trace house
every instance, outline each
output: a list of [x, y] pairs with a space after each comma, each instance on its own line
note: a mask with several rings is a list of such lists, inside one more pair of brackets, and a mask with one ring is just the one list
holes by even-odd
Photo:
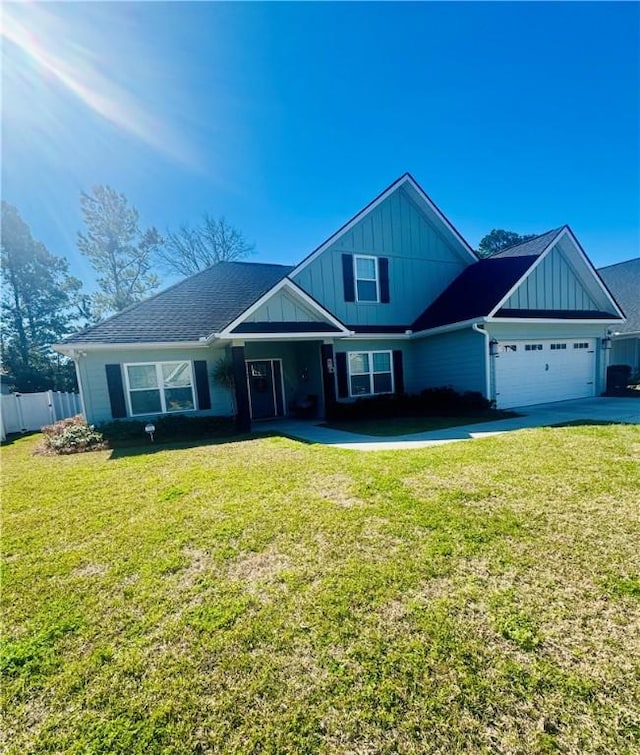
[[321, 414], [330, 403], [392, 392], [418, 392], [427, 387], [450, 386], [460, 391], [480, 391], [501, 408], [596, 395], [603, 390], [608, 353], [604, 347], [608, 329], [621, 329], [625, 317], [567, 225], [481, 260], [409, 173], [399, 178], [295, 267], [234, 261], [221, 263], [180, 282], [165, 291], [71, 337], [55, 347], [75, 360], [87, 420], [97, 423], [128, 417], [147, 419], [167, 412], [226, 415], [233, 411], [229, 390], [213, 380], [212, 371], [221, 358], [233, 362], [239, 428], [248, 429], [252, 420], [284, 416], [310, 395]]
[[640, 257], [598, 269], [598, 273], [623, 309], [626, 316], [626, 322], [615, 325], [613, 329], [610, 364], [629, 365], [632, 369], [632, 374], [640, 375]]

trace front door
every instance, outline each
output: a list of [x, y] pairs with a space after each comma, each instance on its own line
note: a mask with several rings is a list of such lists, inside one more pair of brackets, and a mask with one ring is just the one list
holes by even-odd
[[284, 415], [284, 405], [282, 389], [282, 373], [281, 360], [267, 360], [259, 360], [247, 361], [247, 376], [251, 414], [252, 419], [268, 419]]

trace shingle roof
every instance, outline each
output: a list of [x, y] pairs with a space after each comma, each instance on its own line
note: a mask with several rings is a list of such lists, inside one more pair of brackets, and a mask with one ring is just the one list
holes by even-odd
[[554, 239], [567, 226], [562, 227], [548, 231], [529, 240], [504, 249], [491, 255], [490, 259], [509, 257], [515, 257], [540, 256]]
[[623, 333], [640, 332], [640, 258], [635, 258], [624, 262], [600, 268], [598, 272], [622, 309], [627, 319], [626, 323], [615, 326], [617, 331]]
[[537, 259], [536, 255], [498, 258], [494, 257], [481, 260], [467, 267], [449, 286], [415, 321], [411, 328], [416, 332], [449, 324], [487, 316]]
[[174, 285], [166, 290], [66, 339], [64, 344], [101, 343], [128, 343], [197, 341], [221, 330], [239, 315], [293, 269], [288, 266], [257, 263], [235, 262], [221, 262]]

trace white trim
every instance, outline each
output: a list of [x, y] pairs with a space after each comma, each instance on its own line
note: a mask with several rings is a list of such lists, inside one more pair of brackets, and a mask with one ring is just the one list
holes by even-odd
[[563, 235], [567, 227], [563, 227], [551, 240], [537, 259], [508, 291], [507, 293], [489, 313], [488, 318], [492, 318], [495, 314], [510, 297], [519, 287], [524, 280], [530, 276], [533, 272], [541, 263], [551, 249]]
[[[353, 268], [355, 303], [372, 304], [377, 304], [381, 303], [380, 288], [379, 259], [376, 255], [357, 254], [353, 254], [353, 260], [352, 258]], [[365, 278], [359, 278], [357, 274], [357, 259], [370, 260], [374, 261], [375, 274], [373, 279]], [[360, 299], [358, 293], [358, 280], [365, 282], [374, 282], [376, 289], [376, 297], [374, 300], [368, 299]]]
[[419, 198], [426, 204], [429, 209], [453, 236], [462, 247], [472, 262], [478, 262], [478, 257], [470, 246], [436, 206], [424, 191], [417, 183], [410, 174], [406, 173], [395, 181], [376, 198], [305, 258], [289, 273], [290, 277], [296, 276], [322, 253], [349, 231], [359, 222], [389, 197], [393, 193], [407, 183], [417, 193]]
[[[394, 394], [395, 388], [393, 354], [393, 350], [368, 350], [366, 351], [351, 351], [345, 352], [347, 356], [347, 364], [348, 382], [349, 398], [357, 398], [371, 396]], [[361, 355], [366, 354], [368, 358], [369, 366], [368, 372], [364, 373], [352, 373], [351, 368], [351, 357], [354, 355]], [[353, 394], [352, 389], [351, 378], [354, 376], [362, 376], [368, 374], [370, 392]], [[377, 393], [373, 390], [374, 386], [374, 374], [390, 374], [391, 378], [391, 390]], [[388, 354], [390, 367], [389, 372], [383, 371], [374, 372], [373, 354]]]
[[616, 302], [612, 295], [608, 290], [606, 285], [599, 275], [597, 271], [582, 249], [580, 244], [577, 238], [569, 226], [565, 226], [565, 230], [579, 255], [589, 270], [599, 286], [622, 319], [627, 320], [623, 312]]
[[230, 323], [221, 332], [213, 334], [215, 338], [224, 338], [241, 336], [245, 338], [247, 334], [232, 334], [233, 329], [243, 322], [273, 296], [284, 288], [289, 289], [294, 296], [298, 296], [306, 304], [313, 309], [323, 318], [339, 329], [340, 332], [347, 333], [349, 332], [343, 323], [317, 302], [293, 281], [289, 278], [285, 277], [278, 282]]
[[524, 318], [502, 317], [487, 318], [487, 322], [494, 323], [511, 323], [542, 324], [570, 324], [575, 326], [579, 324], [590, 325], [605, 325], [619, 322], [619, 319], [590, 319], [568, 318]]
[[444, 325], [433, 328], [417, 331], [408, 336], [411, 338], [421, 338], [466, 328], [476, 324], [482, 323], [487, 321], [487, 318], [483, 317], [478, 317], [463, 321]]
[[347, 331], [335, 332], [337, 331], [317, 332], [308, 331], [291, 333], [284, 332], [280, 333], [250, 333], [232, 334], [224, 336], [220, 335], [219, 339], [227, 342], [235, 341], [240, 335], [243, 341], [270, 341], [293, 340], [302, 340], [306, 341], [348, 337], [352, 335], [353, 331]]
[[411, 334], [401, 333], [369, 333], [371, 334], [353, 332], [349, 337], [342, 337], [336, 334], [336, 340], [382, 340], [409, 340], [412, 336]]
[[[127, 408], [129, 417], [152, 416], [168, 414], [174, 414], [197, 411], [194, 375], [192, 360], [183, 359], [181, 360], [153, 361], [126, 363], [122, 364], [125, 379]], [[183, 364], [185, 363], [189, 365], [190, 376], [191, 382], [190, 386], [192, 397], [193, 408], [189, 409], [167, 410], [164, 382], [160, 365], [171, 364]], [[161, 407], [161, 411], [157, 412], [153, 411], [140, 413], [134, 413], [132, 408], [131, 399], [131, 391], [138, 392], [144, 390], [158, 390], [160, 398]], [[153, 365], [156, 371], [156, 377], [158, 384], [156, 388], [142, 389], [132, 389], [130, 385], [128, 367], [133, 366], [148, 366]]]
[[164, 350], [179, 349], [207, 348], [210, 346], [213, 339], [205, 341], [159, 342], [115, 343], [87, 343], [55, 344], [51, 346], [55, 351], [68, 356], [84, 356], [83, 352], [94, 351], [117, 350], [129, 350], [160, 349]]
[[490, 346], [490, 336], [487, 330], [479, 327], [477, 323], [471, 325], [472, 330], [484, 336], [485, 346], [484, 352], [485, 368], [485, 398], [491, 401], [491, 382], [490, 367], [491, 363]]
[[82, 410], [85, 420], [87, 420], [86, 406], [84, 398], [84, 394], [80, 374], [79, 363], [79, 359], [73, 359], [78, 387], [80, 399]]

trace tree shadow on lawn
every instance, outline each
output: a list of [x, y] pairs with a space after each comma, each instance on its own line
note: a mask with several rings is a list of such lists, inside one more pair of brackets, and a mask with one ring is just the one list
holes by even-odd
[[607, 420], [579, 419], [550, 425], [545, 425], [546, 427], [555, 428], [590, 426], [630, 426], [638, 423], [621, 421]]

